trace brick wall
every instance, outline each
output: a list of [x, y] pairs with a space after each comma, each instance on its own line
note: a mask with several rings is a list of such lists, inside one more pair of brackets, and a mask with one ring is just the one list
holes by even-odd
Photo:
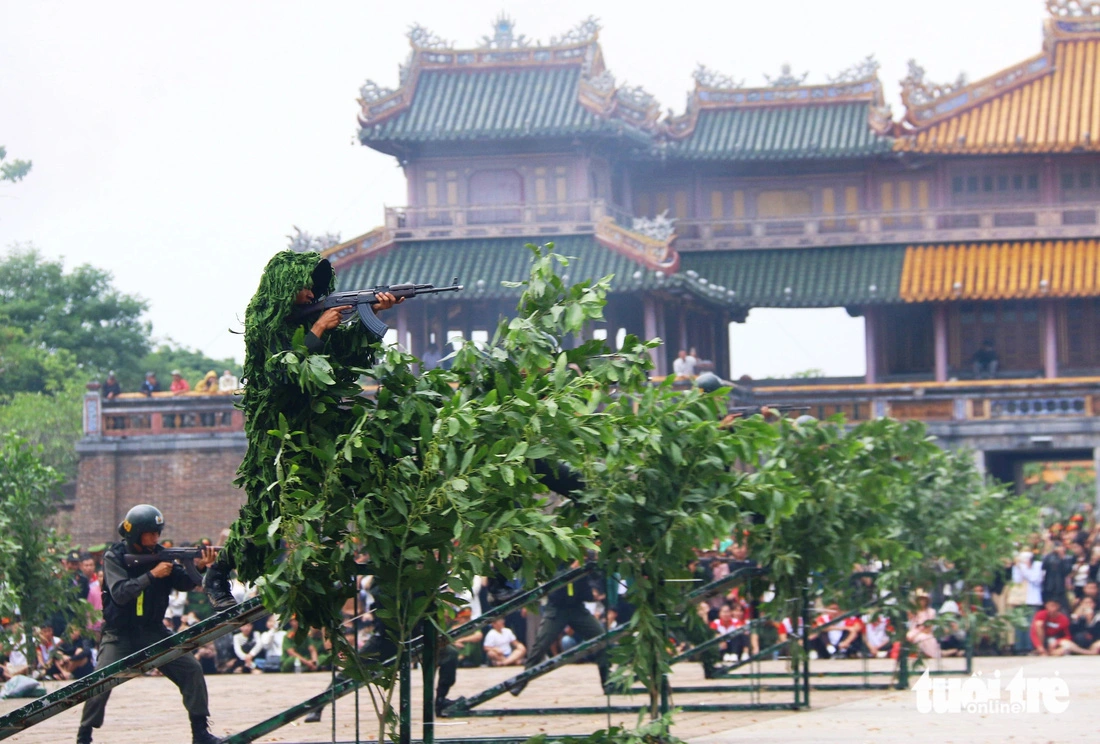
[[124, 439], [87, 438], [77, 446], [80, 455], [75, 502], [66, 525], [76, 544], [87, 546], [117, 540], [117, 525], [134, 504], [150, 503], [164, 512], [166, 524], [163, 537], [179, 542], [209, 537], [217, 543], [221, 542], [221, 533], [231, 524], [244, 500], [244, 494], [231, 484], [246, 449], [243, 434], [236, 433], [220, 436], [175, 435]]

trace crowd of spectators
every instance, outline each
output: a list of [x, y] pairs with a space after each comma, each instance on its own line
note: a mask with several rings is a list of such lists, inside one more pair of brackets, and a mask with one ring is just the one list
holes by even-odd
[[[965, 654], [969, 648], [986, 652], [1047, 655], [1100, 654], [1100, 543], [1090, 510], [1034, 536], [992, 584], [967, 590], [952, 578], [950, 565], [942, 566], [943, 580], [930, 588], [917, 588], [904, 632], [912, 650], [930, 658]], [[34, 660], [27, 657], [25, 630], [16, 619], [4, 619], [7, 647], [0, 647], [0, 679], [27, 673], [39, 679], [74, 680], [94, 670], [103, 603], [101, 555], [69, 553], [59, 561], [83, 601], [80, 612], [57, 615], [46, 625], [29, 629], [34, 641]], [[320, 671], [332, 668], [332, 646], [317, 630], [303, 631], [293, 619], [268, 616], [194, 652], [206, 673], [275, 673]], [[717, 644], [718, 657], [725, 662], [743, 662], [766, 646], [778, 657], [786, 655], [783, 643], [802, 639], [802, 621], [788, 617], [762, 618], [760, 601], [769, 599], [765, 581], [739, 582], [694, 607], [708, 635], [730, 636]], [[808, 642], [812, 659], [896, 657], [899, 652], [891, 623], [881, 609], [892, 600], [880, 596], [878, 608], [845, 607], [834, 601], [818, 601], [812, 609]], [[522, 666], [527, 652], [528, 612], [524, 608], [497, 619], [455, 642], [462, 666]], [[691, 566], [695, 583], [712, 582], [755, 565], [743, 536], [736, 535], [698, 552]], [[629, 621], [632, 609], [621, 597], [627, 588], [614, 579], [592, 575], [576, 585], [586, 598], [585, 607], [609, 630]], [[373, 578], [361, 576], [358, 594], [345, 608], [347, 641], [363, 649], [374, 631]], [[203, 591], [173, 592], [164, 620], [166, 627], [176, 633], [213, 614]], [[487, 581], [478, 578], [455, 624], [478, 619], [491, 600]], [[1000, 616], [1022, 618], [1012, 633], [986, 631], [968, 639], [972, 616], [978, 614], [988, 618]], [[573, 630], [567, 626], [550, 648], [555, 655], [576, 646]], [[677, 638], [681, 650], [691, 648], [706, 637]], [[232, 590], [240, 602], [253, 593], [237, 582]], [[869, 587], [873, 569], [855, 575]]]
[[[197, 395], [221, 395], [238, 393], [240, 386], [238, 378], [228, 369], [219, 377], [214, 370], [210, 370], [193, 385], [186, 379], [180, 370], [175, 369], [170, 372], [171, 378], [167, 391], [174, 395], [192, 394]], [[108, 400], [115, 400], [124, 393], [113, 369], [108, 374], [101, 387], [101, 395]], [[155, 393], [165, 392], [155, 371], [148, 371], [145, 376], [137, 392], [150, 398]]]

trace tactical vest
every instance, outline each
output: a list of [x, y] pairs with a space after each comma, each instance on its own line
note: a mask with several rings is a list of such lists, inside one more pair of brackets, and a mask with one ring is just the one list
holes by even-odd
[[[102, 588], [103, 612], [106, 630], [112, 630], [124, 633], [137, 631], [164, 630], [163, 621], [169, 602], [169, 596], [172, 588], [170, 578], [161, 579], [153, 578], [150, 584], [133, 601], [124, 605], [117, 604], [111, 595], [109, 586], [106, 581]], [[110, 556], [121, 566], [130, 579], [136, 579], [149, 571], [147, 567], [126, 568], [123, 558], [127, 551], [127, 546], [123, 541], [111, 546], [105, 557]]]

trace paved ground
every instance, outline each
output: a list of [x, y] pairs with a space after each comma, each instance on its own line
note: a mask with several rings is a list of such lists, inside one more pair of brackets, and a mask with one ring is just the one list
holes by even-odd
[[[1100, 697], [1100, 660], [1078, 657], [1069, 659], [985, 658], [976, 660], [976, 669], [988, 676], [998, 669], [1006, 682], [1022, 667], [1027, 678], [1061, 676], [1070, 690], [1069, 707], [1064, 713], [976, 714], [919, 713], [913, 691], [813, 691], [811, 711], [679, 713], [674, 733], [694, 744], [793, 742], [1032, 742], [1095, 741], [1097, 721], [1094, 717]], [[133, 744], [146, 741], [189, 742], [186, 716], [174, 685], [160, 677], [136, 679], [114, 690], [105, 725], [95, 736], [96, 744]], [[327, 674], [237, 675], [208, 677], [215, 731], [221, 735], [236, 732], [318, 692], [328, 683]], [[444, 738], [555, 733], [583, 734], [612, 723], [634, 724], [634, 715], [595, 716], [545, 715], [536, 717], [504, 716], [441, 721], [437, 736]], [[588, 665], [568, 666], [532, 683], [519, 699], [506, 694], [483, 706], [505, 708], [604, 704], [595, 667]], [[54, 744], [73, 740], [80, 711], [71, 710], [8, 740], [15, 744]], [[331, 715], [327, 709], [323, 724], [293, 724], [261, 740], [267, 742], [319, 742], [332, 740]], [[708, 702], [791, 701], [791, 692], [759, 693], [676, 694], [674, 704]], [[461, 670], [454, 695], [470, 695], [511, 675], [509, 671], [496, 669]], [[350, 696], [337, 702], [337, 741], [355, 741], [354, 707]], [[377, 734], [369, 699], [363, 692], [360, 702], [360, 736], [366, 741]], [[674, 686], [704, 684], [698, 665], [680, 667], [673, 679]], [[861, 662], [816, 662], [814, 671], [863, 669]], [[414, 711], [420, 709], [419, 673], [414, 671]], [[614, 697], [613, 704], [642, 703], [640, 698]], [[0, 715], [18, 706], [15, 701], [0, 701]], [[773, 662], [761, 671], [781, 671], [781, 665]], [[887, 669], [886, 662], [874, 662], [873, 667]], [[944, 664], [958, 666], [959, 660], [948, 660]], [[418, 720], [413, 735], [420, 736]]]

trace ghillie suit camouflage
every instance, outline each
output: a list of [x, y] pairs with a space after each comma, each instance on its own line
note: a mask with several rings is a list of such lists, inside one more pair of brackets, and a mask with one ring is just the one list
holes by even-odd
[[290, 319], [297, 295], [303, 288], [311, 288], [316, 298], [329, 293], [335, 288], [335, 275], [328, 261], [315, 252], [298, 253], [286, 250], [275, 255], [265, 267], [259, 287], [248, 306], [245, 318], [244, 394], [239, 407], [243, 410], [247, 449], [235, 481], [247, 496], [218, 565], [212, 568], [205, 584], [217, 606], [227, 606], [227, 574], [230, 567], [235, 567], [241, 580], [250, 583], [273, 570], [282, 551], [271, 537], [280, 514], [279, 466], [280, 439], [269, 433], [285, 422], [284, 429], [321, 446], [335, 439], [341, 418], [337, 410], [319, 410], [311, 395], [293, 373], [290, 358], [300, 360], [318, 356], [317, 363], [330, 366], [333, 379], [342, 386], [354, 386], [359, 376], [349, 366], [369, 367], [373, 362], [376, 339], [357, 322], [325, 332], [320, 340], [309, 331], [314, 318], [297, 322]]

